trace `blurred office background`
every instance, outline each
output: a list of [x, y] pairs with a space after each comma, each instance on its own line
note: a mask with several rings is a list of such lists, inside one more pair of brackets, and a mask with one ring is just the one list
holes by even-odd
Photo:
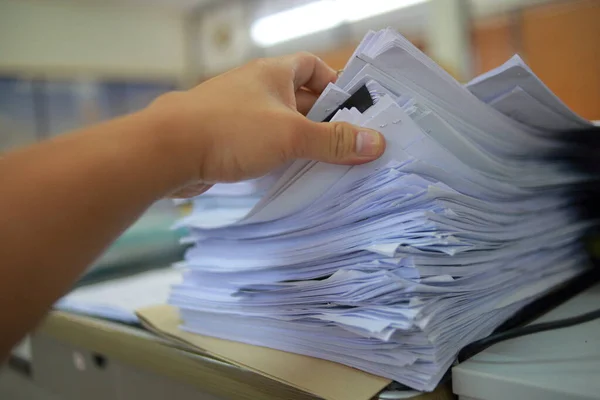
[[[16, 0], [0, 0], [0, 152], [143, 108], [159, 94], [175, 88], [186, 88], [253, 58], [279, 55], [300, 50], [315, 52], [335, 68], [342, 68], [367, 30], [391, 26], [406, 36], [460, 80], [465, 81], [504, 62], [515, 53], [519, 53], [548, 86], [574, 110], [589, 119], [600, 119], [600, 0]], [[156, 264], [165, 264], [181, 255], [176, 233], [168, 229], [177, 214], [170, 201], [164, 201], [157, 204], [98, 261], [97, 266], [116, 266], [146, 263], [145, 258]]]

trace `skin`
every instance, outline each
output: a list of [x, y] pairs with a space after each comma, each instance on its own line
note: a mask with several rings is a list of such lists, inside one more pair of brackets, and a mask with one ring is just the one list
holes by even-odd
[[187, 197], [200, 194], [216, 182], [231, 182], [261, 176], [291, 160], [301, 158], [348, 165], [362, 164], [378, 158], [385, 149], [384, 139], [379, 133], [343, 123], [315, 123], [303, 117], [326, 85], [336, 79], [336, 73], [314, 55], [302, 53], [286, 57], [257, 60], [208, 81], [188, 91], [167, 93], [139, 112], [5, 154], [0, 160], [0, 180], [2, 187], [0, 202], [0, 319], [0, 360], [7, 356], [12, 346], [36, 324], [54, 302], [67, 290], [90, 263], [155, 201], [166, 196]]

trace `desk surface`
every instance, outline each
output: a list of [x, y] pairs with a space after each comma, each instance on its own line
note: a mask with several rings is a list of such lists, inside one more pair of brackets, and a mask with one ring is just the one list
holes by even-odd
[[91, 350], [126, 364], [188, 384], [206, 392], [226, 398], [255, 399], [317, 399], [311, 395], [248, 370], [199, 354], [197, 350], [169, 342], [144, 330], [102, 320], [55, 311], [50, 313], [40, 327], [37, 334], [45, 335], [70, 345]]
[[[99, 353], [114, 360], [197, 388], [200, 392], [208, 393], [221, 398], [264, 400], [279, 399], [293, 400], [318, 399], [312, 395], [246, 369], [229, 364], [200, 353], [195, 348], [177, 344], [157, 336], [146, 330], [112, 322], [53, 310], [48, 316], [34, 335], [33, 344], [37, 335], [64, 343], [76, 348], [80, 348]], [[446, 400], [452, 398], [451, 389], [446, 385], [441, 385], [435, 392], [412, 396], [407, 393], [390, 394], [385, 398], [410, 398], [414, 400]], [[395, 397], [400, 395], [408, 397]]]
[[[467, 361], [453, 368], [453, 388], [455, 393], [469, 398], [490, 400], [499, 399], [596, 399], [600, 397], [600, 320], [596, 320], [567, 328], [538, 333], [498, 343]], [[544, 322], [561, 319], [585, 313], [600, 308], [600, 283], [576, 296], [545, 315], [536, 322]]]

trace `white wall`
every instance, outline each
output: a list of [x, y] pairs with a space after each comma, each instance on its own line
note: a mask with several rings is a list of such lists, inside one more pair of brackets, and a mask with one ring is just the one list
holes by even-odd
[[67, 76], [84, 75], [119, 77], [140, 77], [164, 79], [179, 78], [185, 73], [186, 57], [183, 11], [132, 5], [127, 5], [123, 2], [96, 2], [52, 0], [0, 0], [0, 73], [15, 72], [28, 74], [61, 75]]

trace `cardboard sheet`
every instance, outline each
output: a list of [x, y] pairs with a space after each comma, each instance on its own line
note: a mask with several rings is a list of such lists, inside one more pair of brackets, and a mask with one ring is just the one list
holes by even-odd
[[366, 400], [370, 399], [389, 384], [390, 380], [339, 364], [324, 360], [262, 347], [188, 333], [179, 329], [180, 319], [176, 308], [166, 305], [161, 305], [138, 310], [137, 314], [146, 327], [160, 335], [190, 345], [211, 356], [251, 370], [268, 377], [327, 400]]

